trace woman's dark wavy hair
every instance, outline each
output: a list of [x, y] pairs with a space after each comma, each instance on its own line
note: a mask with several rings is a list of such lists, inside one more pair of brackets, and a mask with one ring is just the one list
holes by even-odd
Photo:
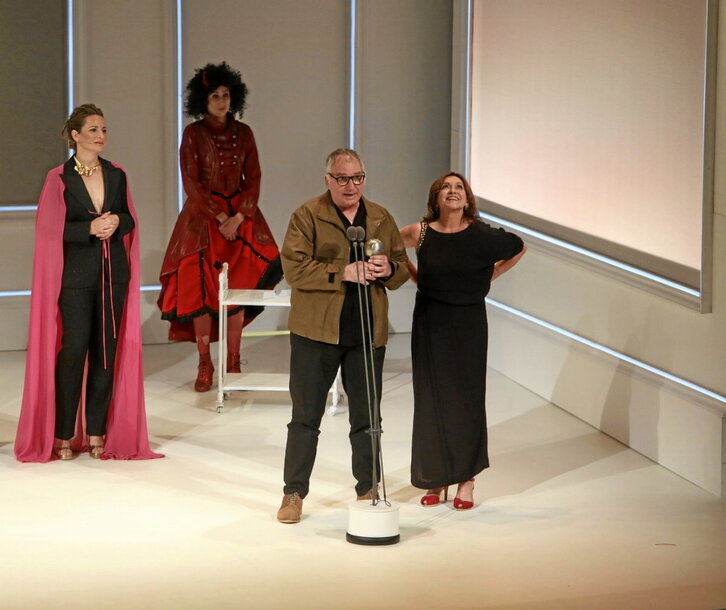
[[434, 181], [430, 188], [427, 206], [428, 206], [427, 213], [423, 219], [424, 222], [429, 223], [439, 218], [439, 207], [437, 201], [438, 193], [442, 190], [445, 179], [453, 175], [462, 181], [466, 195], [467, 205], [463, 212], [464, 218], [474, 221], [479, 221], [481, 220], [478, 214], [475, 197], [469, 184], [465, 177], [457, 172], [450, 171], [443, 174]]
[[231, 101], [230, 112], [240, 119], [244, 110], [248, 88], [242, 80], [240, 72], [233, 70], [225, 61], [220, 64], [209, 64], [195, 71], [194, 77], [186, 85], [185, 111], [187, 115], [197, 119], [204, 117], [207, 113], [208, 103], [208, 96], [219, 87], [223, 86], [229, 88]]

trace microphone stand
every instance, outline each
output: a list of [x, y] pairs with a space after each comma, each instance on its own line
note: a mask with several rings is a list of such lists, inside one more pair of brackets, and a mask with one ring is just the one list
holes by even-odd
[[378, 390], [375, 375], [374, 352], [369, 293], [369, 286], [361, 282], [359, 263], [365, 261], [364, 250], [365, 230], [361, 227], [350, 226], [346, 233], [351, 242], [356, 268], [356, 282], [363, 346], [364, 371], [365, 377], [370, 427], [368, 433], [371, 439], [373, 461], [372, 466], [372, 477], [371, 504], [376, 505], [379, 501], [378, 483], [381, 482], [383, 489], [383, 500], [387, 502], [385, 483], [383, 476], [381, 439], [382, 429], [380, 425], [380, 409], [378, 399]]
[[[398, 509], [392, 507], [386, 495], [381, 446], [380, 408], [378, 402], [378, 391], [375, 372], [374, 352], [369, 290], [365, 277], [361, 279], [359, 262], [365, 262], [364, 240], [366, 231], [361, 227], [351, 226], [345, 231], [350, 242], [356, 267], [356, 282], [363, 346], [363, 356], [370, 427], [368, 431], [371, 438], [372, 458], [372, 484], [370, 505], [357, 502], [351, 508], [349, 518], [349, 526], [346, 538], [349, 542], [366, 545], [384, 545], [397, 543], [401, 539], [398, 530]], [[383, 502], [379, 505], [379, 471], [381, 485], [383, 489]]]

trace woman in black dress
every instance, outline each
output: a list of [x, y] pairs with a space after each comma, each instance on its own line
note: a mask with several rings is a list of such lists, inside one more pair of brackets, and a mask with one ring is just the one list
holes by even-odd
[[404, 227], [401, 232], [406, 246], [416, 248], [419, 269], [410, 269], [418, 285], [412, 331], [412, 356], [414, 408], [411, 477], [413, 486], [428, 490], [421, 500], [421, 505], [432, 506], [447, 500], [448, 485], [459, 484], [453, 504], [455, 509], [465, 510], [473, 507], [474, 476], [489, 466], [485, 406], [487, 342], [487, 322], [484, 298], [489, 290], [491, 281], [513, 267], [527, 250], [519, 237], [502, 229], [494, 229], [479, 219], [473, 194], [469, 185], [462, 175], [449, 171], [437, 179], [430, 188], [427, 214], [421, 222]]

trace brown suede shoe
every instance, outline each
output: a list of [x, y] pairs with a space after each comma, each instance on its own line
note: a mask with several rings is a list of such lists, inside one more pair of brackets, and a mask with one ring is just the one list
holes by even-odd
[[[363, 501], [372, 500], [372, 489], [366, 492], [366, 493], [362, 495], [358, 495], [356, 498], [357, 501]], [[380, 491], [379, 489], [378, 496], [380, 499]]]
[[277, 513], [277, 520], [282, 523], [296, 523], [300, 521], [301, 517], [303, 500], [297, 492], [290, 494], [284, 494], [281, 506]]

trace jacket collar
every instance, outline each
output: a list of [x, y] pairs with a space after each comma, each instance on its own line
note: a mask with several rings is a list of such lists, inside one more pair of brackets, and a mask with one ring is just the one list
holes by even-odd
[[[67, 190], [86, 207], [90, 210], [95, 210], [93, 203], [80, 175], [75, 170], [75, 161], [73, 155], [63, 164], [63, 170], [62, 179]], [[109, 193], [116, 193], [121, 176], [121, 170], [105, 159], [99, 157], [104, 177], [104, 200], [102, 212], [108, 211], [113, 203], [109, 197]]]
[[[318, 219], [335, 224], [344, 230], [342, 223], [335, 209], [335, 203], [333, 202], [329, 189], [321, 197], [317, 212]], [[372, 226], [378, 226], [384, 217], [382, 208], [364, 197], [361, 197], [366, 209], [366, 217], [367, 225]]]

